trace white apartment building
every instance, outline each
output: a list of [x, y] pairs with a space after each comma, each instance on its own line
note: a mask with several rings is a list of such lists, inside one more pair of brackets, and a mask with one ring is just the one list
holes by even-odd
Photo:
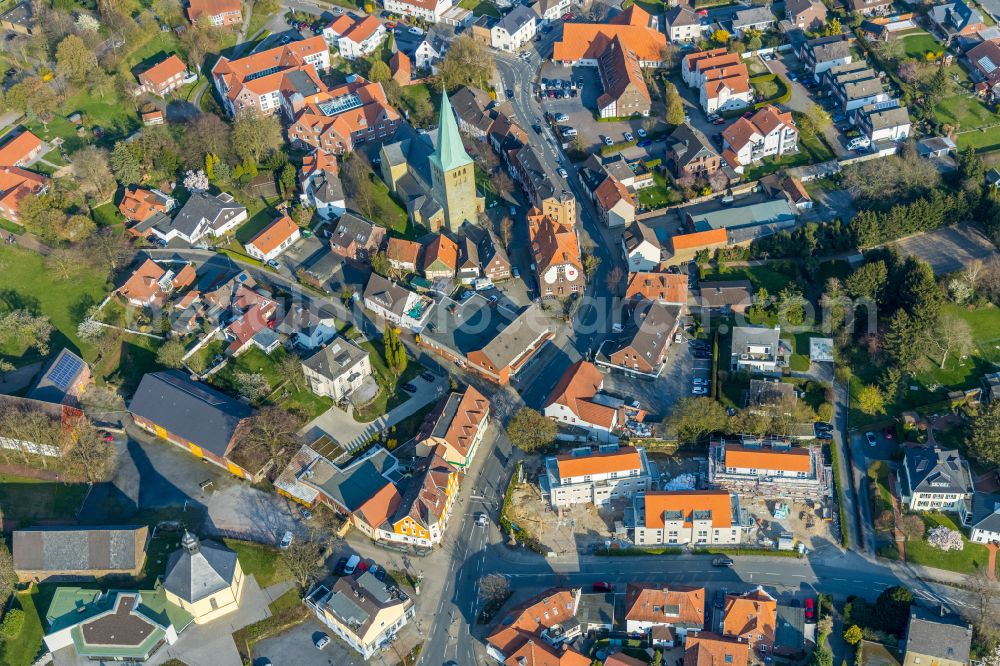
[[626, 499], [649, 489], [651, 484], [651, 476], [645, 449], [640, 447], [619, 447], [615, 445], [603, 445], [595, 451], [588, 447], [575, 448], [571, 453], [547, 458], [545, 469], [539, 482], [544, 494], [549, 494], [550, 504], [554, 509], [582, 503], [590, 503], [600, 506], [617, 499]]
[[329, 397], [336, 401], [340, 401], [362, 385], [366, 377], [372, 376], [372, 370], [369, 353], [351, 341], [337, 336], [315, 354], [302, 362], [303, 373], [311, 391], [316, 395]]
[[453, 4], [452, 0], [384, 0], [383, 5], [387, 12], [420, 18], [433, 23], [439, 22], [442, 15], [450, 9]]
[[769, 374], [779, 374], [786, 361], [784, 354], [785, 350], [780, 338], [780, 329], [777, 325], [773, 328], [747, 327], [738, 326], [733, 328], [731, 344], [731, 370], [738, 372], [744, 370]]
[[524, 5], [518, 5], [491, 28], [491, 43], [492, 47], [502, 51], [511, 52], [517, 51], [525, 44], [530, 42], [536, 34], [538, 22], [534, 10]]
[[782, 112], [775, 106], [769, 105], [761, 109], [750, 118], [740, 118], [723, 131], [723, 159], [738, 173], [742, 173], [745, 167], [761, 160], [766, 157], [779, 156], [798, 152], [798, 131], [790, 112]]
[[664, 545], [732, 545], [741, 543], [743, 531], [740, 521], [739, 497], [724, 490], [707, 490], [703, 491], [654, 491], [637, 494], [633, 499], [634, 543], [639, 546]]
[[360, 21], [337, 40], [338, 51], [342, 57], [349, 59], [358, 59], [366, 57], [374, 52], [386, 37], [386, 28], [376, 17], [370, 16]]

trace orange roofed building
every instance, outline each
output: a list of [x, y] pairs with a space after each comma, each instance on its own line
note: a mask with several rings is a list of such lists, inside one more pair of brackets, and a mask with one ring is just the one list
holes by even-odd
[[761, 656], [771, 655], [775, 640], [777, 621], [777, 603], [775, 598], [758, 586], [758, 588], [742, 595], [730, 594], [726, 596], [724, 608], [723, 629], [724, 636], [744, 641]]
[[598, 60], [608, 46], [617, 38], [623, 47], [634, 54], [642, 67], [659, 67], [663, 65], [663, 54], [667, 43], [665, 34], [651, 27], [651, 18], [649, 13], [634, 4], [630, 9], [618, 15], [606, 23], [582, 23], [572, 22], [564, 24], [563, 38], [553, 44], [552, 60], [557, 63], [567, 65], [598, 66]]
[[582, 360], [568, 367], [546, 401], [543, 414], [559, 423], [586, 431], [589, 437], [604, 441], [616, 441], [615, 433], [620, 432], [627, 420], [641, 420], [640, 410], [626, 406], [621, 399], [602, 393], [604, 376], [595, 364]]
[[263, 229], [243, 246], [250, 256], [262, 261], [271, 261], [301, 238], [301, 232], [297, 224], [288, 215], [283, 215]]
[[740, 509], [738, 497], [724, 490], [706, 490], [702, 491], [654, 491], [636, 495], [633, 504], [635, 525], [634, 530], [634, 542], [639, 546], [658, 545], [682, 545], [686, 544], [719, 545], [740, 544], [743, 532], [740, 522]]
[[645, 449], [640, 447], [619, 447], [615, 445], [605, 445], [595, 451], [585, 446], [567, 454], [546, 458], [545, 472], [542, 476], [543, 494], [548, 491], [551, 506], [555, 509], [582, 503], [590, 503], [600, 506], [617, 499], [627, 499], [648, 490], [651, 485], [651, 475]]
[[820, 448], [792, 446], [784, 442], [776, 442], [765, 445], [744, 446], [738, 443], [720, 441], [711, 443], [709, 451], [709, 482], [713, 485], [743, 495], [762, 496], [803, 500], [819, 500], [829, 494], [832, 470], [825, 465]]
[[174, 268], [165, 268], [151, 259], [147, 259], [128, 279], [116, 292], [132, 305], [139, 306], [162, 305], [168, 295], [174, 291], [193, 284], [197, 274], [192, 264], [188, 263], [175, 272]]
[[686, 306], [688, 297], [688, 276], [679, 273], [675, 274], [663, 272], [639, 272], [629, 273], [625, 300], [647, 300], [671, 305]]
[[564, 298], [584, 290], [585, 280], [579, 242], [575, 228], [570, 225], [555, 221], [547, 215], [543, 215], [535, 208], [528, 215], [531, 249], [540, 291], [543, 298]]
[[193, 24], [204, 17], [212, 26], [223, 27], [238, 26], [242, 21], [242, 6], [240, 0], [190, 0], [187, 13], [189, 19]]
[[630, 583], [627, 587], [625, 598], [625, 611], [626, 629], [629, 634], [648, 633], [655, 627], [671, 627], [674, 640], [664, 646], [669, 647], [681, 643], [688, 630], [699, 630], [704, 626], [705, 596], [705, 589], [701, 587], [656, 585], [644, 583]]
[[681, 72], [684, 82], [689, 86], [699, 89], [700, 104], [707, 114], [745, 107], [751, 103], [751, 92], [749, 82], [749, 71], [738, 55], [720, 47], [715, 49], [688, 54], [682, 60]]
[[165, 215], [176, 206], [176, 201], [168, 195], [158, 190], [134, 187], [125, 191], [124, 196], [118, 208], [122, 215], [129, 221], [135, 223], [144, 222], [158, 213]]
[[389, 104], [381, 84], [368, 81], [357, 75], [348, 82], [330, 89], [319, 88], [287, 104], [293, 119], [288, 131], [288, 137], [293, 146], [302, 149], [310, 148], [338, 155], [352, 151], [358, 145], [391, 139], [395, 134], [401, 119], [399, 112]]
[[164, 60], [154, 65], [150, 68], [140, 73], [137, 77], [142, 91], [163, 97], [169, 94], [183, 85], [184, 78], [187, 74], [187, 66], [176, 54], [172, 54]]
[[581, 626], [575, 617], [581, 600], [581, 588], [552, 588], [499, 615], [500, 621], [486, 640], [488, 655], [498, 662], [510, 666], [516, 666], [532, 664], [536, 666], [589, 666], [591, 660], [561, 643], [581, 635]]
[[440, 543], [449, 520], [459, 489], [459, 473], [444, 459], [442, 447], [435, 447], [428, 455], [416, 460], [411, 480], [390, 522], [391, 530], [382, 534], [387, 540], [427, 548]]
[[0, 147], [0, 166], [8, 166], [23, 167], [28, 165], [41, 154], [43, 147], [43, 141], [33, 133], [26, 130], [8, 141]]
[[0, 171], [0, 216], [19, 224], [18, 213], [21, 200], [29, 194], [41, 194], [47, 189], [49, 180], [46, 176], [13, 166], [1, 166]]
[[685, 645], [683, 666], [749, 666], [749, 646], [746, 642], [708, 632], [687, 633]]
[[433, 412], [429, 414], [423, 423], [416, 439], [419, 452], [438, 448], [441, 456], [449, 463], [460, 469], [466, 469], [471, 463], [488, 427], [491, 407], [490, 401], [470, 384], [464, 393], [454, 392], [441, 400]]

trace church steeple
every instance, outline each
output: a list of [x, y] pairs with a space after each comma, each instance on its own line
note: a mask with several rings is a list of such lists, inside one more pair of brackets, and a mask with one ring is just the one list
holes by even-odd
[[437, 145], [434, 154], [430, 157], [440, 171], [445, 173], [464, 166], [471, 165], [473, 161], [466, 151], [463, 144], [452, 106], [445, 90], [442, 89]]

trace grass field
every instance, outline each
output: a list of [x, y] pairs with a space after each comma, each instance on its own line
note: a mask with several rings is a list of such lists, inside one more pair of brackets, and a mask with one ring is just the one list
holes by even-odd
[[[946, 552], [929, 545], [926, 540], [916, 541], [907, 541], [906, 546], [906, 559], [910, 563], [965, 573], [971, 573], [988, 563], [988, 551], [984, 545], [968, 541], [963, 533], [964, 547], [962, 551], [954, 551]], [[950, 515], [941, 513], [921, 514], [928, 531], [936, 526], [943, 526], [956, 531], [963, 532]]]
[[746, 168], [744, 176], [748, 180], [754, 180], [783, 169], [810, 164], [814, 164], [829, 161], [835, 159], [835, 155], [821, 138], [816, 135], [800, 135], [798, 144], [800, 152], [775, 158], [767, 158], [755, 165]]
[[36, 607], [37, 587], [33, 586], [29, 591], [21, 592], [16, 595], [16, 602], [25, 613], [24, 624], [16, 639], [0, 641], [0, 663], [4, 666], [30, 666], [42, 648], [43, 630], [40, 614], [45, 611]]
[[471, 10], [475, 16], [484, 15], [499, 18], [500, 13], [494, 4], [485, 0], [461, 0], [458, 4], [461, 8]]
[[235, 373], [239, 371], [263, 374], [273, 393], [265, 400], [300, 413], [309, 418], [317, 416], [331, 407], [333, 403], [331, 399], [315, 395], [303, 385], [297, 389], [292, 386], [281, 373], [280, 362], [285, 355], [291, 353], [282, 348], [277, 349], [269, 355], [257, 348], [253, 347], [230, 361], [224, 368], [212, 376], [210, 382], [218, 388], [234, 395], [238, 394], [235, 382]]
[[765, 266], [739, 267], [731, 267], [724, 264], [717, 269], [704, 268], [701, 278], [705, 282], [718, 281], [749, 280], [753, 286], [754, 291], [765, 288], [771, 295], [775, 295], [792, 281], [798, 279], [798, 271], [792, 263], [773, 262]]
[[72, 519], [76, 514], [86, 493], [86, 485], [44, 481], [9, 475], [0, 475], [0, 504], [3, 508], [5, 521], [15, 521], [21, 526], [28, 526], [38, 522], [59, 519]]
[[680, 197], [677, 192], [671, 189], [667, 183], [666, 179], [657, 170], [652, 173], [655, 185], [651, 187], [644, 188], [638, 191], [637, 197], [639, 203], [649, 209], [654, 209], [670, 205], [679, 201]]
[[279, 551], [272, 547], [251, 542], [233, 539], [224, 539], [224, 544], [236, 552], [241, 566], [245, 574], [254, 575], [261, 588], [265, 588], [277, 583], [292, 579], [291, 575], [280, 556]]
[[924, 61], [927, 53], [937, 54], [944, 51], [944, 46], [930, 34], [925, 32], [907, 34], [902, 41], [905, 55], [910, 58]]
[[381, 390], [374, 400], [363, 408], [354, 410], [353, 415], [357, 421], [367, 423], [386, 413], [410, 397], [398, 387], [416, 377], [424, 368], [413, 359], [409, 359], [407, 366], [401, 376], [397, 377], [385, 363], [384, 350], [380, 338], [362, 343], [360, 346], [368, 351], [375, 379], [379, 385]]
[[[36, 253], [5, 244], [0, 247], [0, 273], [3, 277], [0, 289], [0, 312], [12, 309], [25, 309], [47, 315], [53, 324], [54, 331], [49, 343], [50, 349], [56, 351], [66, 346], [82, 352], [86, 360], [93, 360], [93, 349], [77, 337], [77, 328], [89, 308], [102, 300], [107, 290], [105, 277], [99, 267], [92, 265], [84, 268], [69, 278], [59, 278], [46, 269], [44, 258]], [[0, 358], [6, 358], [18, 365], [38, 359], [33, 351], [25, 355], [26, 341], [4, 348], [0, 347]]]

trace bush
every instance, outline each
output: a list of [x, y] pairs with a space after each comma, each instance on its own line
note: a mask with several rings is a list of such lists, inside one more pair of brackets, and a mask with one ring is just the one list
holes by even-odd
[[19, 635], [24, 624], [25, 618], [23, 610], [16, 608], [12, 608], [6, 613], [0, 626], [0, 637], [7, 639], [14, 639]]
[[602, 156], [606, 156], [619, 153], [628, 148], [635, 146], [638, 142], [638, 141], [634, 139], [631, 141], [625, 141], [613, 144], [609, 146], [605, 145], [600, 148], [600, 152]]

